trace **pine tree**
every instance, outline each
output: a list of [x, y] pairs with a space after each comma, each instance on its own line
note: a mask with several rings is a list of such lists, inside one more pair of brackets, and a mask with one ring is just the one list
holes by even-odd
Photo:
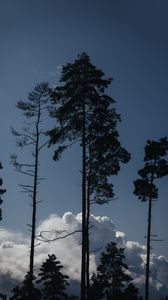
[[67, 281], [69, 277], [66, 275], [62, 274], [61, 270], [63, 267], [57, 259], [55, 255], [53, 253], [52, 255], [48, 255], [48, 257], [45, 262], [43, 262], [38, 275], [39, 278], [36, 282], [41, 285], [42, 297], [42, 299], [46, 300], [62, 300], [67, 299], [67, 295], [65, 292], [66, 287], [69, 283]]
[[168, 175], [168, 163], [165, 158], [167, 154], [168, 150], [168, 141], [166, 137], [161, 139], [157, 142], [158, 141], [152, 141], [148, 140], [145, 149], [145, 153], [144, 160], [145, 164], [144, 168], [140, 169], [138, 173], [141, 177], [141, 179], [137, 179], [134, 183], [135, 187], [134, 194], [138, 196], [141, 201], [148, 201], [148, 218], [147, 241], [147, 249], [146, 270], [145, 294], [145, 300], [149, 300], [149, 277], [150, 269], [149, 271], [150, 263], [151, 236], [152, 206], [152, 202], [158, 200], [158, 189], [155, 184], [155, 180], [163, 177]]
[[[106, 250], [106, 252], [101, 253], [100, 263], [98, 267], [97, 268], [97, 273], [93, 275], [92, 279], [93, 285], [94, 288], [99, 287], [99, 289], [100, 297], [98, 293], [97, 298], [98, 299], [102, 299], [102, 297], [106, 297], [105, 299], [109, 300], [112, 299], [122, 299], [123, 295], [125, 289], [132, 279], [126, 272], [128, 268], [127, 264], [123, 262], [124, 258], [125, 258], [124, 253], [124, 249], [122, 248], [117, 248], [117, 247], [116, 243], [112, 242], [107, 245]], [[91, 296], [89, 299], [92, 300]], [[92, 293], [93, 295], [93, 291], [91, 291]]]
[[[6, 191], [6, 189], [4, 189], [0, 188], [0, 205], [4, 202], [3, 201], [1, 197]], [[0, 207], [0, 222], [2, 219], [2, 211]], [[0, 180], [0, 187], [3, 185], [3, 181], [1, 177]], [[3, 169], [1, 162], [0, 163], [0, 169]]]
[[21, 149], [29, 147], [31, 151], [32, 155], [32, 160], [29, 162], [19, 163], [16, 154], [11, 155], [11, 161], [14, 166], [16, 170], [22, 174], [26, 175], [31, 179], [30, 184], [20, 184], [20, 187], [31, 196], [32, 200], [32, 220], [30, 225], [31, 231], [31, 238], [30, 261], [29, 269], [30, 283], [30, 287], [29, 296], [32, 300], [33, 279], [34, 269], [34, 256], [35, 244], [36, 228], [36, 224], [37, 204], [39, 200], [37, 199], [38, 187], [40, 181], [39, 172], [40, 160], [39, 162], [41, 150], [48, 142], [46, 140], [45, 133], [41, 126], [42, 119], [42, 115], [43, 111], [47, 108], [49, 89], [48, 83], [41, 83], [36, 86], [31, 93], [28, 94], [28, 102], [18, 101], [17, 106], [23, 113], [26, 118], [25, 125], [21, 133], [12, 128], [12, 132], [15, 137], [16, 135], [16, 143]]
[[122, 148], [118, 139], [117, 125], [120, 120], [120, 116], [116, 112], [114, 106], [114, 100], [109, 96], [105, 94], [105, 91], [111, 83], [111, 79], [104, 79], [104, 73], [92, 64], [88, 55], [83, 52], [74, 62], [63, 66], [60, 81], [61, 85], [56, 87], [51, 95], [53, 106], [50, 110], [50, 115], [56, 119], [57, 127], [48, 132], [50, 139], [50, 144], [58, 143], [59, 145], [55, 152], [54, 157], [55, 160], [59, 159], [62, 152], [75, 142], [79, 142], [82, 149], [82, 241], [82, 253], [81, 276], [81, 300], [85, 300], [87, 295], [87, 289], [89, 285], [89, 227], [90, 205], [91, 201], [98, 203], [102, 203], [107, 202], [112, 199], [114, 195], [113, 190], [113, 185], [108, 182], [108, 177], [114, 174], [117, 174], [120, 168], [120, 162], [128, 162], [130, 156], [126, 150]]
[[11, 292], [13, 295], [8, 299], [13, 300], [19, 300], [21, 296], [21, 291], [19, 286], [18, 285], [14, 287]]
[[[41, 293], [39, 289], [33, 285], [33, 288], [32, 285], [31, 279], [30, 277], [30, 273], [27, 273], [23, 282], [23, 284], [20, 288], [19, 286], [14, 287], [12, 291], [10, 291], [14, 294], [10, 297], [10, 300], [30, 300], [30, 286], [32, 289], [31, 294], [31, 300], [41, 300]], [[36, 279], [33, 275], [33, 282]]]
[[89, 144], [87, 158], [87, 201], [87, 215], [86, 219], [87, 227], [86, 233], [87, 233], [87, 276], [88, 276], [87, 280], [88, 290], [89, 288], [89, 237], [90, 215], [90, 207], [92, 203], [100, 204], [109, 203], [113, 199], [114, 195], [113, 188], [113, 184], [108, 181], [108, 178], [113, 175], [117, 175], [120, 170], [120, 163], [126, 163], [130, 160], [130, 156], [126, 150], [122, 148], [120, 143], [118, 139], [119, 136], [116, 127], [119, 116], [112, 107], [108, 107], [109, 104], [105, 105], [106, 104], [100, 102], [95, 109], [94, 115], [98, 117], [92, 119], [91, 126], [90, 125]]

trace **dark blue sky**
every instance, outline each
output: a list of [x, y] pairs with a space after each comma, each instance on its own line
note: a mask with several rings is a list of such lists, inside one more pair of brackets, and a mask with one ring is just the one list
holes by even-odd
[[[119, 126], [121, 142], [132, 153], [132, 160], [127, 166], [123, 166], [120, 175], [116, 178], [111, 178], [115, 186], [115, 192], [118, 199], [111, 204], [93, 208], [94, 214], [109, 215], [116, 223], [118, 229], [125, 232], [130, 240], [145, 242], [143, 237], [146, 231], [147, 205], [139, 202], [133, 194], [133, 180], [137, 178], [137, 171], [143, 164], [143, 148], [147, 139], [156, 139], [168, 135], [168, 115], [168, 2], [164, 0], [160, 1], [152, 0], [145, 1], [125, 0], [92, 0], [88, 1], [72, 0], [37, 0], [33, 1], [17, 0], [1, 0], [0, 5], [0, 97], [1, 101], [0, 122], [1, 145], [0, 158], [4, 166], [2, 173], [7, 190], [3, 207], [4, 218], [2, 225], [9, 228], [26, 230], [26, 225], [29, 221], [30, 211], [26, 197], [19, 193], [18, 183], [25, 180], [15, 173], [9, 163], [9, 154], [17, 151], [14, 145], [14, 140], [10, 132], [10, 125], [19, 128], [22, 124], [22, 116], [15, 106], [17, 101], [21, 98], [25, 101], [28, 92], [38, 83], [42, 81], [49, 81], [51, 85], [57, 83], [59, 77], [58, 70], [60, 65], [74, 60], [78, 54], [84, 51], [88, 53], [96, 66], [102, 69], [107, 76], [112, 76], [114, 80], [109, 92], [115, 98], [117, 112], [121, 114], [122, 122]], [[69, 210], [75, 212], [81, 211], [80, 190], [80, 153], [79, 149], [73, 149], [64, 155], [63, 160], [57, 164], [51, 160], [53, 148], [50, 152], [46, 150], [43, 156], [45, 160], [41, 167], [41, 174], [46, 177], [40, 195], [43, 202], [39, 208], [39, 220], [51, 213], [61, 214]], [[167, 254], [168, 246], [167, 224], [168, 198], [167, 178], [159, 182], [160, 192], [159, 202], [153, 206], [153, 232], [158, 234], [165, 241], [152, 245], [158, 254]], [[51, 126], [49, 121], [46, 126]]]

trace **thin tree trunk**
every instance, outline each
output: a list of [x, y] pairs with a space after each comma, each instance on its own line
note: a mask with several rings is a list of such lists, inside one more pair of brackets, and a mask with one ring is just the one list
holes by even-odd
[[89, 298], [90, 284], [89, 273], [90, 273], [89, 269], [90, 271], [90, 249], [89, 232], [90, 216], [90, 197], [89, 192], [88, 190], [87, 201], [87, 217], [86, 232], [87, 240], [86, 244], [87, 242], [86, 249], [87, 247], [86, 260], [86, 272], [87, 288], [87, 298]]
[[150, 250], [151, 234], [151, 226], [152, 210], [152, 199], [151, 196], [149, 200], [148, 215], [148, 222], [147, 239], [147, 255], [146, 266], [146, 270], [145, 287], [145, 300], [148, 300], [149, 298], [149, 275], [150, 271], [149, 267], [150, 263]]
[[84, 96], [83, 98], [83, 123], [82, 142], [82, 251], [81, 270], [81, 300], [86, 300], [86, 126], [85, 103]]
[[91, 177], [91, 147], [89, 144], [89, 156], [88, 169], [89, 167], [87, 182], [87, 206], [86, 223], [86, 231], [87, 243], [86, 248], [87, 246], [86, 263], [86, 271], [87, 289], [87, 299], [89, 299], [90, 285], [90, 276], [89, 278], [90, 272], [90, 245], [89, 234], [90, 216], [90, 195]]
[[34, 270], [34, 255], [35, 243], [36, 225], [36, 218], [37, 196], [37, 191], [38, 173], [38, 168], [39, 150], [39, 130], [40, 114], [41, 110], [40, 109], [40, 102], [39, 104], [38, 113], [36, 125], [36, 135], [35, 154], [35, 160], [34, 179], [33, 187], [32, 204], [33, 209], [32, 214], [32, 222], [31, 229], [32, 227], [31, 236], [31, 241], [30, 258], [30, 262], [29, 271], [30, 281], [29, 298], [32, 299], [33, 284]]
[[[151, 195], [149, 199], [148, 214], [148, 221], [147, 238], [147, 253], [146, 266], [146, 270], [145, 287], [145, 300], [148, 300], [149, 298], [149, 282], [150, 264], [150, 256], [151, 244], [150, 246], [151, 238], [151, 230], [152, 212], [152, 192], [151, 190]], [[150, 183], [153, 185], [154, 177], [154, 172], [152, 171]], [[155, 163], [154, 161], [153, 169], [154, 169], [156, 161]]]

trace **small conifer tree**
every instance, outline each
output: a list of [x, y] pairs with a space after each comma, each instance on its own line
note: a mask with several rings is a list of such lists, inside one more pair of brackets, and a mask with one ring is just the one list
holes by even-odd
[[[128, 268], [127, 264], [123, 262], [124, 258], [125, 258], [124, 253], [124, 248], [118, 248], [116, 244], [117, 243], [112, 242], [107, 245], [106, 250], [106, 252], [101, 253], [100, 263], [98, 267], [97, 268], [97, 273], [92, 276], [93, 287], [97, 288], [100, 291], [97, 295], [97, 299], [101, 299], [105, 296], [105, 299], [119, 299], [116, 297], [120, 297], [122, 296], [125, 289], [132, 279], [126, 272]], [[93, 295], [92, 287], [91, 291]], [[91, 296], [89, 299], [91, 300]]]
[[66, 275], [62, 274], [61, 270], [63, 267], [57, 259], [55, 255], [53, 253], [52, 255], [48, 255], [48, 257], [45, 262], [43, 262], [38, 275], [39, 279], [36, 281], [41, 287], [42, 295], [42, 299], [45, 300], [62, 300], [67, 299], [67, 295], [65, 292], [66, 286], [68, 285], [68, 281], [67, 281], [69, 277]]
[[[39, 289], [33, 285], [33, 289], [32, 287], [32, 283], [31, 281], [29, 272], [28, 272], [25, 277], [24, 282], [23, 280], [23, 284], [20, 288], [18, 285], [13, 288], [11, 292], [14, 294], [10, 297], [10, 300], [30, 300], [30, 294], [29, 296], [30, 287], [30, 285], [32, 289], [31, 296], [31, 300], [41, 300], [41, 293]], [[35, 279], [35, 278], [33, 275], [33, 283]]]

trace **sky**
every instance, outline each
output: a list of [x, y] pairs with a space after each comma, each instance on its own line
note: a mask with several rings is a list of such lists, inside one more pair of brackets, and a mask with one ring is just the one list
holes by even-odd
[[[1, 172], [7, 192], [4, 196], [2, 227], [6, 230], [28, 234], [27, 224], [30, 223], [31, 212], [30, 201], [27, 196], [20, 192], [19, 183], [26, 183], [27, 179], [14, 171], [9, 158], [11, 153], [16, 153], [24, 159], [28, 159], [26, 155], [15, 146], [15, 142], [10, 130], [10, 126], [20, 129], [23, 125], [23, 116], [16, 106], [18, 100], [26, 101], [28, 92], [32, 90], [38, 82], [48, 81], [51, 86], [58, 84], [61, 66], [74, 60], [80, 52], [86, 52], [90, 57], [93, 64], [102, 69], [106, 76], [114, 79], [108, 92], [115, 99], [117, 112], [121, 114], [122, 121], [118, 128], [122, 145], [132, 154], [132, 160], [126, 165], [121, 166], [121, 171], [119, 175], [111, 179], [114, 185], [115, 196], [116, 200], [107, 205], [92, 207], [92, 213], [96, 216], [106, 216], [113, 220], [118, 231], [124, 232], [129, 240], [143, 244], [147, 243], [145, 237], [147, 226], [147, 203], [141, 203], [133, 193], [133, 181], [137, 179], [137, 172], [143, 165], [144, 146], [148, 138], [156, 140], [167, 135], [168, 91], [167, 79], [168, 75], [168, 4], [166, 0], [159, 1], [153, 0], [103, 0], [82, 1], [78, 0], [28, 0], [0, 0], [0, 98], [1, 102], [0, 119], [0, 128], [1, 142], [0, 159], [4, 168]], [[41, 159], [41, 176], [46, 178], [40, 188], [39, 197], [42, 202], [39, 204], [37, 221], [42, 222], [52, 213], [62, 216], [69, 210], [76, 215], [81, 211], [81, 175], [80, 148], [74, 147], [65, 153], [60, 162], [53, 162], [52, 157], [55, 147], [44, 150]], [[167, 178], [158, 181], [159, 193], [159, 201], [153, 205], [152, 233], [157, 235], [163, 242], [152, 242], [153, 253], [168, 257], [167, 213], [168, 209], [167, 192]], [[47, 117], [45, 121], [45, 128], [50, 129], [53, 125], [53, 121]]]

